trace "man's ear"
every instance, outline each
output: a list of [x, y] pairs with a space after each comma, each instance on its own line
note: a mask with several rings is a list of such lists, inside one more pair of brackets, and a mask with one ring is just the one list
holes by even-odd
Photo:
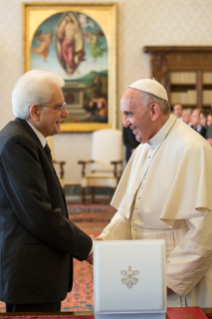
[[151, 115], [151, 119], [152, 121], [156, 121], [158, 118], [160, 114], [161, 110], [160, 111], [160, 107], [157, 103], [153, 103], [150, 105]]
[[30, 117], [35, 121], [39, 121], [40, 117], [41, 110], [40, 106], [36, 105], [38, 104], [33, 104], [30, 108]]

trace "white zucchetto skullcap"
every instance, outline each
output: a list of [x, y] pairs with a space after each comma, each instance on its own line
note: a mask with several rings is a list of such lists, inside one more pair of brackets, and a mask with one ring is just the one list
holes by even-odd
[[153, 79], [143, 79], [135, 82], [130, 85], [129, 88], [133, 88], [139, 90], [153, 95], [164, 100], [168, 101], [168, 98], [167, 93], [165, 89], [160, 83]]

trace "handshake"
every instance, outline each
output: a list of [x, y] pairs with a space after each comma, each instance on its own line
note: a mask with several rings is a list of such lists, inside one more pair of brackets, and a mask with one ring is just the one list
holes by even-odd
[[[86, 261], [92, 265], [93, 265], [93, 250], [92, 253], [87, 257]], [[94, 241], [102, 241], [102, 238], [100, 237], [96, 237], [96, 238], [92, 235], [90, 235], [91, 239]], [[166, 287], [166, 291], [167, 295], [170, 295], [174, 293], [174, 291], [168, 287]]]
[[[92, 265], [93, 265], [93, 249], [92, 252], [87, 258], [86, 261]], [[95, 239], [94, 235], [90, 235], [91, 239], [94, 241], [102, 241], [101, 237], [96, 237]]]

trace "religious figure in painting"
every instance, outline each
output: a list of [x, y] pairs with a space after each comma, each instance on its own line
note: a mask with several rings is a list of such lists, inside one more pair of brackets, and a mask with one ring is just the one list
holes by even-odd
[[75, 122], [96, 122], [103, 123], [107, 122], [107, 113], [108, 109], [107, 104], [107, 100], [104, 96], [97, 98], [92, 98], [88, 103], [88, 105], [84, 105], [84, 108], [87, 112], [86, 116], [80, 120], [75, 120]]
[[83, 41], [82, 37], [81, 32], [77, 18], [73, 13], [70, 13], [65, 16], [60, 25], [56, 30], [57, 32], [57, 46], [59, 55], [59, 59], [61, 64], [68, 74], [74, 73], [78, 66], [80, 62], [85, 61], [85, 52], [83, 48]]
[[43, 57], [45, 62], [49, 54], [49, 48], [51, 43], [51, 39], [52, 33], [50, 32], [45, 33], [41, 34], [37, 32], [38, 33], [35, 33], [34, 37], [37, 37], [39, 40], [35, 42], [40, 47], [32, 47], [32, 51], [37, 55]]
[[99, 76], [95, 76], [94, 80], [91, 86], [92, 97], [99, 97], [101, 94], [101, 89], [102, 85], [101, 80]]
[[105, 48], [100, 47], [102, 46], [101, 36], [104, 36], [104, 33], [100, 30], [96, 30], [96, 34], [91, 32], [88, 32], [85, 34], [88, 38], [88, 42], [90, 45], [91, 55], [93, 58], [95, 62], [98, 57], [102, 57], [102, 55], [108, 50]]

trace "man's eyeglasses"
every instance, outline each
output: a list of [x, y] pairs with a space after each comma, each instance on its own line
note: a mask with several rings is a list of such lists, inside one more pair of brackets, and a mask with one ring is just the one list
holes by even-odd
[[[66, 108], [66, 102], [62, 103], [64, 104], [59, 104], [51, 107], [54, 109], [57, 110], [61, 110], [63, 112]], [[39, 105], [42, 107], [47, 107], [47, 105]]]
[[66, 108], [66, 103], [65, 101], [62, 105], [60, 104], [53, 106], [53, 108], [57, 110], [61, 110], [63, 112]]

